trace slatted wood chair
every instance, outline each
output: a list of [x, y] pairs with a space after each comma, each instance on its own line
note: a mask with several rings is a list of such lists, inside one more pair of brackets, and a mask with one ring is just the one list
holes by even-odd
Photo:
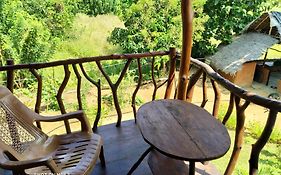
[[[92, 133], [87, 119], [82, 111], [79, 111], [52, 117], [44, 117], [32, 111], [23, 104], [5, 87], [0, 87], [0, 167], [4, 169], [12, 170], [14, 175], [15, 174], [58, 173], [75, 175], [90, 174], [98, 158], [100, 157], [101, 165], [105, 167], [105, 164], [103, 152], [102, 139], [99, 135]], [[33, 124], [37, 121], [42, 122], [53, 122], [66, 120], [77, 119], [81, 122], [81, 131], [78, 131], [68, 134], [48, 136]]]

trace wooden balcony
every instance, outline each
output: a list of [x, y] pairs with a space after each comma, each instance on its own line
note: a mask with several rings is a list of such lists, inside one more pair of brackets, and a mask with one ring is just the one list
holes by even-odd
[[[39, 63], [16, 65], [12, 64], [0, 67], [0, 72], [7, 74], [7, 86], [12, 92], [14, 88], [14, 74], [19, 71], [26, 70], [30, 71], [30, 75], [34, 77], [38, 84], [35, 95], [36, 101], [34, 108], [36, 113], [40, 113], [44, 78], [40, 74], [39, 70], [57, 67], [63, 71], [57, 72], [63, 79], [55, 95], [60, 109], [61, 113], [67, 113], [68, 111], [62, 96], [71, 76], [77, 81], [77, 101], [72, 103], [78, 104], [78, 109], [83, 109], [83, 105], [81, 99], [81, 79], [83, 78], [92, 86], [96, 88], [96, 95], [94, 95], [97, 111], [93, 123], [93, 130], [99, 133], [104, 138], [104, 146], [107, 169], [102, 169], [98, 163], [92, 174], [126, 174], [142, 153], [146, 150], [148, 146], [144, 141], [134, 121], [122, 121], [122, 110], [120, 106], [117, 91], [130, 66], [134, 63], [138, 75], [131, 99], [131, 104], [134, 118], [137, 110], [136, 101], [136, 96], [143, 82], [143, 75], [142, 70], [144, 65], [142, 64], [141, 59], [147, 59], [152, 73], [151, 81], [153, 86], [152, 100], [156, 99], [157, 90], [165, 85], [166, 89], [165, 95], [160, 98], [173, 98], [176, 91], [174, 86], [175, 82], [176, 62], [180, 55], [176, 53], [175, 48], [168, 51], [165, 51], [137, 54], [114, 55], [74, 59], [45, 63]], [[228, 110], [224, 117], [223, 124], [227, 123], [229, 117], [235, 106], [236, 110], [236, 118], [237, 122], [234, 144], [234, 148], [231, 148], [232, 154], [224, 174], [232, 174], [239, 156], [240, 149], [235, 149], [242, 147], [244, 134], [245, 111], [250, 103], [255, 104], [267, 109], [269, 111], [266, 124], [261, 135], [253, 145], [252, 151], [249, 158], [250, 166], [249, 170], [250, 174], [255, 174], [258, 170], [258, 162], [260, 153], [268, 141], [275, 124], [277, 116], [281, 111], [281, 102], [276, 100], [263, 97], [245, 90], [237, 86], [226, 80], [217, 73], [208, 65], [196, 59], [191, 59], [194, 71], [189, 80], [189, 84], [187, 90], [187, 99], [191, 101], [195, 84], [200, 82], [203, 91], [202, 102], [197, 106], [205, 107], [208, 100], [208, 95], [206, 91], [207, 86], [206, 82], [209, 81], [215, 95], [213, 100], [211, 112], [214, 117], [217, 117], [221, 98], [219, 85], [230, 93]], [[115, 124], [106, 125], [98, 127], [100, 119], [103, 115], [101, 112], [102, 86], [108, 87], [111, 91], [115, 109], [117, 115]], [[164, 81], [158, 82], [155, 73], [155, 58], [169, 55], [170, 59], [169, 70]], [[121, 60], [124, 64], [123, 70], [121, 70], [116, 82], [113, 82], [108, 74], [103, 67], [102, 62], [107, 60]], [[107, 85], [101, 84], [100, 77], [93, 79], [84, 67], [86, 65], [90, 66], [95, 65], [94, 69], [98, 70], [100, 74], [106, 81]], [[137, 169], [134, 174], [152, 174], [145, 159]], [[61, 72], [64, 72], [64, 76], [62, 76]], [[90, 65], [87, 63], [95, 63]]]

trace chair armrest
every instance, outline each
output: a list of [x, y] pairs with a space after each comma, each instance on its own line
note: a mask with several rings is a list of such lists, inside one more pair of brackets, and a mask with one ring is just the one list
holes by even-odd
[[3, 168], [10, 170], [16, 170], [23, 171], [23, 170], [37, 167], [42, 166], [46, 166], [50, 169], [52, 173], [60, 173], [61, 171], [61, 170], [56, 164], [52, 158], [52, 156], [49, 156], [35, 159], [20, 161], [14, 161], [8, 160], [2, 151], [1, 150], [0, 157], [0, 163]]
[[83, 131], [87, 132], [91, 131], [89, 122], [84, 113], [82, 110], [77, 111], [73, 112], [72, 112], [60, 115], [54, 116], [36, 116], [35, 121], [44, 122], [54, 122], [67, 120], [74, 119], [78, 119], [80, 121], [81, 125], [82, 132]]

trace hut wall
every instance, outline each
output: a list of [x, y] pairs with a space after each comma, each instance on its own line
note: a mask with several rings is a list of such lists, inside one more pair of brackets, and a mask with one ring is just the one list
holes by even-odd
[[242, 69], [237, 72], [233, 75], [220, 71], [218, 72], [224, 77], [235, 84], [242, 87], [248, 87], [252, 85], [255, 71], [256, 66], [256, 62], [248, 62], [250, 63], [245, 63], [242, 65]]

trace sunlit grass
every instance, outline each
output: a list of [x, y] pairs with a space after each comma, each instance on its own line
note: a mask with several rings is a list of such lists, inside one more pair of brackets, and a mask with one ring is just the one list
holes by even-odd
[[111, 31], [116, 27], [124, 27], [123, 23], [117, 16], [111, 15], [100, 15], [95, 17], [91, 17], [84, 14], [78, 14], [73, 22], [73, 26], [70, 30], [67, 35], [69, 38], [64, 41], [59, 45], [57, 50], [53, 56], [53, 60], [82, 57], [92, 56], [105, 55], [114, 53], [121, 52], [121, 48], [113, 45], [106, 40], [110, 35]]

